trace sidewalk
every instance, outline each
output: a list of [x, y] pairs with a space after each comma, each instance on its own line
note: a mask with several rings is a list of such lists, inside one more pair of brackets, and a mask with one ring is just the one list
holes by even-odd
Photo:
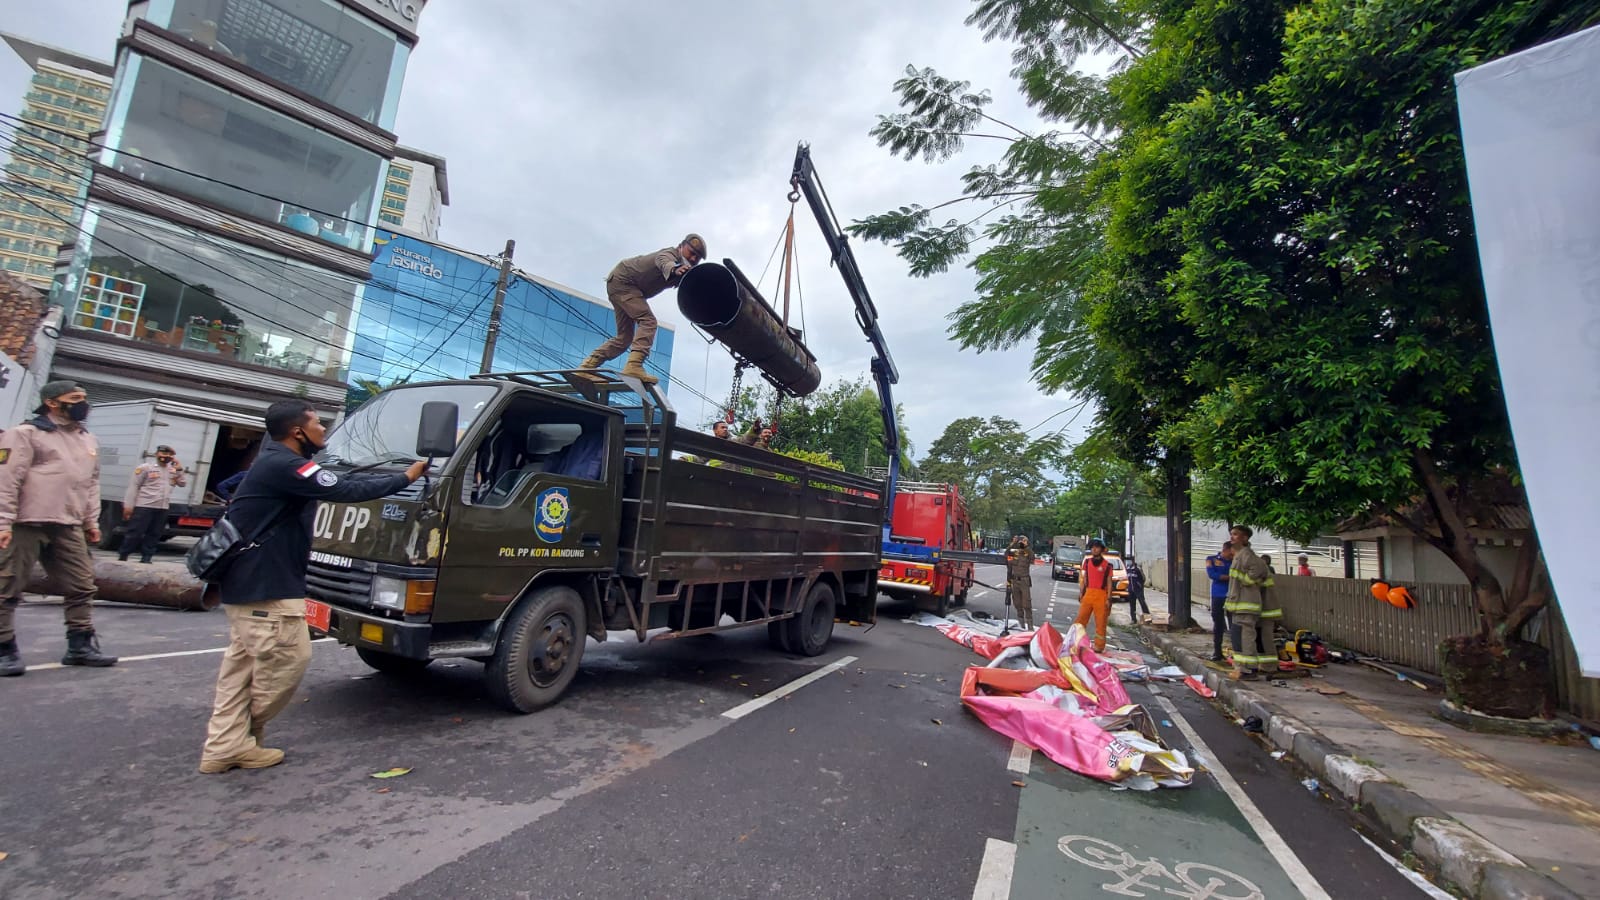
[[[1316, 676], [1238, 683], [1204, 663], [1211, 653], [1210, 633], [1172, 634], [1159, 625], [1141, 629], [1144, 639], [1190, 674], [1201, 676], [1239, 716], [1260, 716], [1268, 741], [1318, 777], [1323, 791], [1346, 798], [1371, 824], [1473, 898], [1600, 897], [1600, 755], [1586, 743], [1564, 744], [1545, 739], [1480, 734], [1457, 728], [1436, 716], [1443, 693], [1359, 664], [1333, 664], [1314, 671]], [[1167, 596], [1150, 590], [1146, 597], [1153, 610], [1165, 611]]]

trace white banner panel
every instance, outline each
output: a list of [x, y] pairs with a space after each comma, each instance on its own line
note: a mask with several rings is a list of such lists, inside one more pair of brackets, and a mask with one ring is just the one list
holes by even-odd
[[1472, 203], [1494, 342], [1521, 469], [1553, 582], [1585, 676], [1600, 677], [1600, 569], [1594, 549], [1600, 510], [1600, 254], [1600, 28], [1593, 28], [1457, 74], [1456, 81]]

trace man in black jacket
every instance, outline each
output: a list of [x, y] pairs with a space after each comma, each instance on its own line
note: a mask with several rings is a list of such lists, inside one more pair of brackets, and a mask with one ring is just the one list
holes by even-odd
[[425, 461], [414, 462], [403, 474], [339, 475], [320, 466], [310, 458], [324, 446], [325, 430], [309, 403], [297, 400], [275, 402], [267, 411], [265, 425], [270, 438], [231, 501], [227, 515], [242, 535], [249, 536], [266, 526], [253, 548], [239, 555], [225, 573], [218, 589], [230, 624], [230, 644], [222, 661], [199, 771], [214, 775], [235, 768], [263, 768], [282, 762], [284, 751], [262, 746], [265, 725], [283, 709], [296, 690], [311, 658], [311, 645], [305, 618], [306, 577], [317, 501], [362, 502], [395, 493], [421, 477], [428, 467]]

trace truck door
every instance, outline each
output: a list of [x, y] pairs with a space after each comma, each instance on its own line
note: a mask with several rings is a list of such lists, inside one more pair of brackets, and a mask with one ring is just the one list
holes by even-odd
[[462, 493], [450, 516], [442, 558], [434, 622], [477, 621], [496, 618], [532, 580], [568, 572], [610, 571], [616, 566], [623, 437], [621, 415], [615, 411], [541, 395], [514, 398], [499, 419], [468, 452], [462, 475]]

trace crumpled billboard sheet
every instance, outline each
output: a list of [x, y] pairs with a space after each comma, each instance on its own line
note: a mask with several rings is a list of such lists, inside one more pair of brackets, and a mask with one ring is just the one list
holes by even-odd
[[971, 642], [945, 632], [983, 655], [999, 655], [1011, 648], [1027, 646], [1027, 658], [1036, 665], [1025, 669], [972, 666], [964, 675], [961, 688], [962, 703], [992, 730], [1039, 751], [1068, 769], [1093, 778], [1143, 790], [1190, 785], [1195, 771], [1182, 752], [1165, 747], [1147, 712], [1129, 700], [1114, 666], [1092, 650], [1082, 627], [1074, 625], [1064, 638], [1047, 623], [1034, 633]]

